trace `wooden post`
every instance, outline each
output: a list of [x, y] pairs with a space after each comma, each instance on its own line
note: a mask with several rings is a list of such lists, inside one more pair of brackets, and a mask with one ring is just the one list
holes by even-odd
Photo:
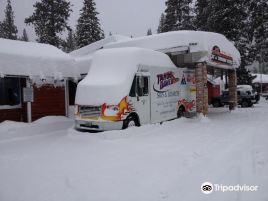
[[196, 77], [196, 103], [197, 113], [201, 113], [205, 116], [207, 115], [208, 111], [208, 98], [207, 79], [207, 68], [205, 63], [198, 63], [196, 67], [196, 73], [195, 71]]
[[69, 115], [69, 79], [66, 78], [65, 81], [65, 116], [68, 117]]
[[[27, 103], [27, 122], [30, 123], [32, 122], [32, 104], [29, 100]], [[30, 78], [27, 78], [26, 82], [26, 86], [27, 88], [31, 88], [32, 86]]]
[[228, 70], [229, 89], [229, 101], [230, 105], [229, 106], [229, 110], [234, 110], [236, 108], [237, 104], [237, 81], [236, 70]]

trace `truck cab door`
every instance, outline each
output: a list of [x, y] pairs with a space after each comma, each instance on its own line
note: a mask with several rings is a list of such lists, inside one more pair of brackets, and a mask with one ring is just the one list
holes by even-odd
[[134, 79], [132, 87], [132, 90], [135, 89], [135, 94], [136, 95], [132, 94], [132, 102], [135, 109], [135, 112], [138, 114], [141, 126], [143, 124], [150, 123], [151, 118], [150, 115], [150, 106], [151, 106], [150, 102], [150, 98], [149, 85], [150, 77], [147, 75], [137, 74]]

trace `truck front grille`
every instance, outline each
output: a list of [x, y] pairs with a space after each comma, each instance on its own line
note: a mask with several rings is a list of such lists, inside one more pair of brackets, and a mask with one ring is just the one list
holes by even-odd
[[99, 106], [80, 106], [80, 113], [81, 117], [100, 117], [101, 115], [101, 107]]

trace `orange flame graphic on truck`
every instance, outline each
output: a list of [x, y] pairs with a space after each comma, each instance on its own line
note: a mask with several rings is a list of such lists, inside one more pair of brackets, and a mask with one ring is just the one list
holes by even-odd
[[194, 100], [190, 101], [185, 100], [187, 99], [181, 99], [183, 100], [179, 100], [178, 105], [178, 109], [180, 106], [184, 106], [186, 111], [186, 112], [191, 111], [192, 111], [195, 105], [195, 101]]
[[[127, 97], [124, 97], [120, 102], [119, 104], [114, 106], [110, 106], [104, 103], [101, 107], [101, 119], [109, 121], [118, 121], [122, 120], [125, 114], [133, 111], [133, 106], [128, 102]], [[110, 115], [109, 113], [112, 109], [112, 113]]]

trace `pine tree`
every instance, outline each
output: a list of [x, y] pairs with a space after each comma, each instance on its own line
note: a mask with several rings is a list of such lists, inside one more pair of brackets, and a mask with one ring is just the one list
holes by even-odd
[[1, 28], [0, 32], [1, 37], [4, 38], [8, 39], [17, 40], [17, 35], [18, 31], [17, 28], [14, 23], [14, 13], [11, 5], [11, 1], [9, 0], [7, 0], [7, 5], [5, 11], [5, 18], [1, 24]]
[[51, 44], [52, 45], [57, 47], [61, 47], [62, 41], [62, 39], [56, 34], [60, 34], [68, 28], [67, 21], [70, 15], [71, 10], [70, 6], [70, 2], [66, 0], [41, 0], [41, 2], [38, 2], [34, 4], [34, 9], [35, 7], [34, 13], [29, 17], [25, 19], [25, 23], [28, 24], [33, 24], [35, 29], [36, 34], [38, 37], [37, 41], [41, 43]]
[[177, 1], [179, 0], [167, 0], [166, 3], [166, 7], [167, 7], [165, 11], [165, 22], [163, 28], [163, 32], [173, 31], [177, 30]]
[[209, 29], [208, 26], [207, 20], [210, 14], [209, 6], [210, 4], [210, 0], [197, 0], [195, 6], [195, 14], [196, 14], [194, 18], [194, 23], [197, 30], [206, 31]]
[[210, 0], [208, 7], [210, 13], [208, 19], [208, 23], [206, 28], [210, 31], [220, 33], [226, 36], [230, 41], [234, 42], [235, 47], [237, 48], [240, 53], [241, 57], [241, 63], [239, 68], [237, 72], [238, 79], [240, 84], [247, 84], [252, 82], [251, 76], [247, 70], [246, 71], [246, 66], [251, 64], [253, 62], [252, 51], [252, 42], [253, 42], [251, 25], [250, 18], [249, 5], [248, 1], [240, 0], [227, 0], [223, 1], [215, 0]]
[[192, 30], [194, 29], [193, 20], [192, 8], [191, 7], [192, 0], [166, 0], [166, 5], [167, 7], [165, 11], [166, 15], [164, 26], [164, 32], [170, 31], [181, 30]]
[[163, 33], [164, 31], [165, 19], [165, 15], [166, 14], [162, 13], [159, 21], [159, 27], [158, 25], [157, 33]]
[[76, 49], [75, 34], [74, 34], [72, 29], [70, 29], [68, 30], [68, 34], [64, 47], [64, 51], [68, 53]]
[[195, 28], [193, 22], [193, 17], [192, 10], [191, 6], [192, 0], [178, 0], [177, 9], [177, 30], [194, 30]]
[[24, 41], [28, 42], [29, 40], [26, 30], [27, 29], [23, 29], [23, 34], [21, 38], [19, 39], [22, 41]]
[[258, 76], [254, 76], [245, 68], [241, 67], [237, 69], [237, 84], [240, 85], [252, 85], [252, 81]]
[[267, 0], [259, 0], [257, 1], [253, 1], [251, 5], [253, 7], [252, 9], [253, 21], [254, 33], [255, 43], [254, 47], [256, 51], [255, 59], [261, 63], [268, 62], [268, 4]]
[[81, 8], [81, 12], [76, 29], [77, 37], [77, 44], [78, 48], [80, 48], [90, 44], [104, 38], [104, 34], [103, 31], [100, 26], [99, 20], [97, 17], [98, 13], [96, 10], [96, 5], [94, 1], [95, 0], [84, 0], [84, 5], [82, 9]]
[[2, 31], [3, 33], [2, 28], [2, 22], [0, 20], [0, 38], [3, 38], [2, 34], [3, 36]]
[[147, 36], [152, 35], [152, 31], [150, 27], [147, 31]]

